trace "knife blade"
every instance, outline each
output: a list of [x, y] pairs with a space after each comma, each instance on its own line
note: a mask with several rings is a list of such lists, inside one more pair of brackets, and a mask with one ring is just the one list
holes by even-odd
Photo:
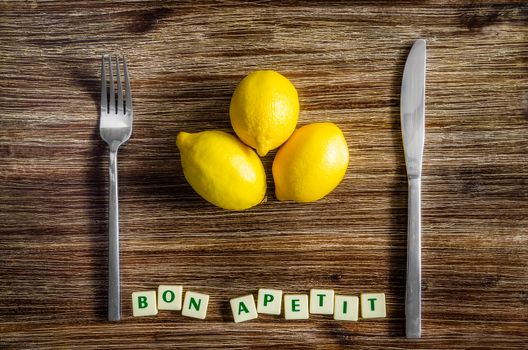
[[423, 154], [425, 134], [425, 86], [426, 64], [426, 43], [425, 39], [418, 39], [412, 46], [405, 65], [401, 88], [401, 96], [400, 107], [402, 135], [408, 181], [408, 214], [407, 237], [407, 268], [405, 306], [406, 328], [406, 338], [421, 338], [421, 179]]

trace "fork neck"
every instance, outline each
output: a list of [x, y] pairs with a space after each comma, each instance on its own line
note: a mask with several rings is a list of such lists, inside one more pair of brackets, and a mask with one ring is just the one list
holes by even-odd
[[116, 142], [113, 142], [109, 144], [109, 149], [110, 153], [117, 153], [118, 150], [120, 146], [120, 143]]

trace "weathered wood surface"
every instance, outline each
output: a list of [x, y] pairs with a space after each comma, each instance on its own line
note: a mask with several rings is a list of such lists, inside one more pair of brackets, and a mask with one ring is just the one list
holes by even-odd
[[[489, 348], [500, 349], [527, 348], [528, 338], [528, 5], [522, 1], [458, 2], [431, 1], [285, 2], [129, 2], [3, 1], [0, 10], [0, 349], [14, 349], [223, 347], [228, 348]], [[300, 125], [323, 120], [335, 121], [345, 132], [352, 157], [344, 183], [326, 199], [306, 205], [278, 202], [274, 197], [270, 169], [273, 153], [264, 159], [269, 178], [268, 202], [246, 212], [228, 212], [213, 207], [197, 196], [184, 181], [174, 140], [179, 130], [229, 129], [228, 105], [235, 86], [248, 71], [271, 68], [289, 77], [298, 89], [301, 103]], [[415, 38], [428, 39], [426, 131], [423, 189], [423, 340], [409, 341], [403, 337], [406, 224], [406, 179], [399, 124], [399, 90], [405, 57]], [[132, 140], [119, 152], [120, 187], [123, 323], [106, 323], [106, 288], [107, 152], [98, 135], [98, 113], [100, 54], [120, 51], [128, 56], [136, 115]], [[228, 298], [256, 291], [260, 287], [282, 288], [285, 292], [306, 292], [313, 287], [330, 287], [343, 294], [377, 290], [387, 294], [387, 319], [344, 324], [323, 316], [314, 316], [308, 321], [294, 322], [267, 315], [247, 324], [232, 324]], [[154, 288], [163, 283], [177, 283], [212, 296], [206, 321], [187, 319], [177, 313], [161, 312], [156, 318], [131, 318], [130, 296], [133, 291]]]

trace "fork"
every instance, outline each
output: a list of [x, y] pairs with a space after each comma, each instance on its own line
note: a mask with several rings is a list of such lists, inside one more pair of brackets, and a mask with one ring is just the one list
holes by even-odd
[[[109, 145], [109, 192], [108, 261], [108, 321], [119, 321], [121, 317], [120, 304], [119, 234], [117, 155], [119, 147], [130, 138], [132, 130], [133, 113], [131, 91], [126, 60], [123, 56], [123, 71], [125, 90], [123, 95], [123, 90], [118, 57], [115, 57], [115, 62], [117, 82], [117, 105], [116, 101], [113, 65], [114, 58], [110, 55], [103, 55], [101, 70], [101, 90], [100, 133], [102, 139]], [[108, 76], [106, 69], [108, 65]]]

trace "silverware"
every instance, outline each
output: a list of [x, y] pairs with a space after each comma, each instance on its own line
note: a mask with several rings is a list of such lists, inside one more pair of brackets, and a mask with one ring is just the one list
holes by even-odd
[[101, 70], [101, 99], [100, 122], [100, 136], [109, 146], [109, 214], [108, 277], [108, 320], [113, 321], [120, 321], [120, 289], [119, 254], [119, 216], [118, 207], [117, 152], [120, 146], [129, 139], [132, 131], [133, 111], [130, 85], [127, 68], [126, 59], [123, 57], [124, 94], [121, 79], [119, 58], [115, 57], [115, 64], [117, 88], [117, 105], [116, 103], [114, 73], [113, 67], [114, 59], [111, 55], [103, 55]]
[[406, 338], [421, 338], [421, 174], [425, 129], [425, 80], [426, 58], [426, 40], [420, 39], [413, 44], [405, 65], [401, 89], [401, 122], [403, 142], [408, 180], [408, 220], [407, 243], [407, 272], [405, 305], [406, 325]]

